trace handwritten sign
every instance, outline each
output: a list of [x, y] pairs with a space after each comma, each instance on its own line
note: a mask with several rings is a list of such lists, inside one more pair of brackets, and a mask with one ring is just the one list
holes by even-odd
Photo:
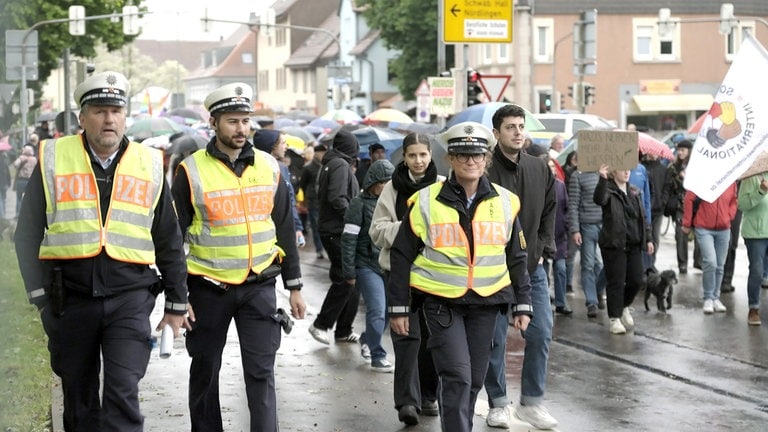
[[586, 172], [597, 171], [603, 163], [609, 165], [611, 170], [616, 169], [634, 169], [638, 164], [638, 133], [633, 131], [579, 130], [577, 134], [578, 144], [578, 169]]

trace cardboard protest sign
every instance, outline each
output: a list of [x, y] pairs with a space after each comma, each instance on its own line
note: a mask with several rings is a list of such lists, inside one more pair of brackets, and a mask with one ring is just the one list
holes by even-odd
[[585, 172], [598, 171], [602, 164], [608, 164], [611, 170], [618, 169], [634, 169], [638, 164], [638, 133], [634, 131], [579, 130], [577, 134], [578, 144], [578, 169]]

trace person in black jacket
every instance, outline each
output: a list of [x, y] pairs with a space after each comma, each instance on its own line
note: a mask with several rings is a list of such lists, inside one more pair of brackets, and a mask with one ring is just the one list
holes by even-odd
[[651, 154], [645, 154], [641, 162], [646, 168], [649, 183], [651, 198], [651, 217], [652, 237], [654, 244], [654, 253], [649, 256], [649, 261], [645, 267], [655, 268], [655, 264], [656, 256], [660, 242], [660, 235], [661, 225], [664, 217], [663, 213], [665, 204], [663, 191], [666, 177], [666, 168], [661, 162], [659, 156]]
[[318, 200], [317, 181], [320, 170], [322, 166], [321, 161], [327, 151], [327, 147], [321, 143], [313, 147], [314, 153], [312, 159], [309, 163], [305, 164], [300, 180], [299, 187], [304, 191], [304, 199], [308, 212], [308, 219], [314, 245], [318, 259], [324, 259], [322, 242], [319, 231], [318, 220], [319, 205]]
[[[162, 177], [162, 155], [137, 143], [129, 142], [125, 135], [126, 106], [129, 92], [128, 79], [116, 72], [103, 72], [90, 77], [77, 86], [73, 97], [81, 107], [79, 121], [85, 131], [81, 134], [44, 141], [41, 150], [42, 163], [35, 166], [23, 199], [15, 237], [17, 257], [29, 300], [40, 309], [42, 323], [47, 335], [52, 370], [61, 377], [64, 397], [64, 428], [68, 431], [142, 431], [144, 419], [139, 408], [139, 382], [146, 372], [152, 346], [150, 316], [159, 290], [165, 291], [164, 315], [156, 329], [170, 325], [176, 337], [181, 327], [188, 328], [186, 270], [182, 236], [178, 226], [168, 185]], [[152, 265], [153, 261], [162, 276], [162, 285]], [[168, 396], [177, 399], [184, 397], [184, 392]], [[140, 211], [126, 208], [129, 203]]]
[[629, 308], [643, 284], [644, 274], [643, 253], [652, 254], [654, 249], [650, 228], [642, 204], [640, 190], [629, 183], [630, 170], [609, 170], [607, 165], [602, 165], [599, 170], [600, 178], [593, 194], [594, 202], [602, 207], [602, 226], [598, 240], [604, 262], [606, 278], [607, 309], [610, 323], [609, 331], [614, 334], [623, 334], [634, 326], [634, 321]]
[[344, 216], [351, 200], [359, 193], [359, 186], [351, 165], [356, 159], [359, 152], [359, 144], [356, 137], [346, 130], [339, 130], [333, 140], [333, 146], [323, 158], [323, 164], [318, 179], [318, 198], [320, 209], [318, 222], [322, 244], [331, 263], [329, 273], [331, 284], [321, 308], [313, 324], [309, 328], [309, 332], [315, 340], [326, 345], [330, 343], [328, 332], [335, 325], [335, 340], [339, 342], [356, 343], [359, 339], [359, 335], [353, 332], [352, 326], [358, 309], [360, 295], [358, 290], [344, 278], [342, 264], [341, 240], [344, 224]]

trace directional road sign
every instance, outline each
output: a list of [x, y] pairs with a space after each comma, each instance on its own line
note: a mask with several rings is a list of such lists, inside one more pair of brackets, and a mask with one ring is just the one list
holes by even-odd
[[443, 39], [446, 44], [473, 43], [512, 43], [513, 24], [512, 17], [512, 0], [442, 0], [444, 5], [443, 12]]

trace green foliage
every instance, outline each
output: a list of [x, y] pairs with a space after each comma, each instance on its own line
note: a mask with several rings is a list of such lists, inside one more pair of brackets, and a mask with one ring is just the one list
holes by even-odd
[[[434, 76], [441, 72], [437, 70], [437, 34], [435, 30], [438, 24], [437, 9], [437, 0], [400, 0], [395, 7], [390, 1], [376, 0], [358, 0], [358, 6], [365, 7], [363, 15], [371, 28], [380, 30], [382, 38], [388, 48], [399, 50], [403, 53], [389, 64], [395, 77], [396, 84], [404, 98], [413, 100], [413, 94], [421, 81], [428, 76]], [[453, 50], [449, 49], [446, 55], [446, 67], [450, 68], [453, 63]]]
[[[70, 48], [71, 55], [87, 58], [94, 57], [97, 43], [103, 43], [112, 51], [133, 40], [136, 36], [127, 36], [122, 33], [122, 21], [114, 23], [109, 19], [86, 21], [86, 34], [82, 36], [73, 36], [68, 33], [69, 26], [67, 22], [46, 24], [38, 26], [38, 80], [28, 83], [29, 88], [39, 91], [42, 85], [59, 65], [65, 48]], [[115, 12], [119, 13], [129, 0], [79, 0], [75, 2], [68, 0], [3, 0], [3, 11], [0, 15], [0, 65], [0, 77], [5, 78], [5, 29], [26, 30], [40, 22], [68, 18], [68, 7], [76, 3], [85, 7], [86, 16], [106, 15]], [[5, 130], [16, 117], [11, 115], [10, 105], [6, 105], [0, 123], [0, 129]]]
[[3, 282], [0, 286], [0, 332], [3, 336], [3, 342], [0, 346], [0, 430], [11, 432], [45, 431], [50, 430], [51, 416], [50, 418], [52, 374], [49, 363], [49, 357], [46, 344], [47, 340], [36, 308], [28, 303], [19, 272], [13, 244], [7, 240], [2, 240], [0, 246], [0, 278]]

